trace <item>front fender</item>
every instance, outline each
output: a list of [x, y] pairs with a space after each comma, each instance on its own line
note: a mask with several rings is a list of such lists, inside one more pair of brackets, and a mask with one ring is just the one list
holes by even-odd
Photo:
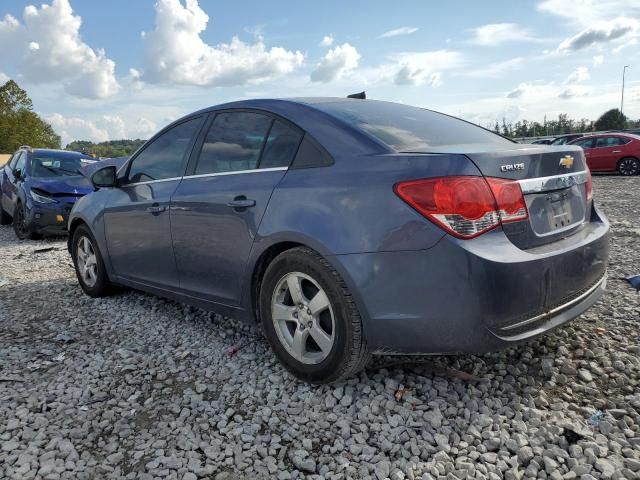
[[73, 231], [77, 226], [79, 222], [86, 224], [97, 243], [99, 248], [109, 277], [111, 278], [113, 271], [108, 252], [104, 226], [103, 214], [105, 205], [110, 193], [110, 189], [100, 189], [77, 200], [69, 216], [68, 223], [69, 236], [68, 237], [68, 248], [71, 253], [71, 243], [73, 235]]

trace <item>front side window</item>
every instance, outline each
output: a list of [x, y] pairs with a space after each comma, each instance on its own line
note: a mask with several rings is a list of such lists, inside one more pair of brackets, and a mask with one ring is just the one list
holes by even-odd
[[197, 175], [249, 170], [256, 169], [264, 141], [272, 122], [271, 118], [265, 115], [251, 112], [226, 112], [217, 114], [207, 134], [200, 153], [195, 173]]
[[581, 146], [583, 148], [592, 148], [594, 140], [595, 139], [589, 138], [591, 139], [587, 139], [581, 140], [575, 143], [575, 145]]
[[12, 170], [14, 169], [18, 159], [21, 154], [21, 152], [16, 152], [12, 157], [7, 163], [10, 169]]
[[128, 177], [130, 183], [144, 182], [179, 177], [182, 173], [183, 167], [186, 160], [193, 137], [197, 134], [201, 121], [200, 116], [182, 123], [165, 132], [154, 140], [139, 154], [132, 161]]
[[26, 161], [26, 155], [23, 151], [17, 160], [15, 165], [14, 170], [18, 170], [23, 174], [24, 174]]
[[288, 167], [297, 151], [302, 135], [300, 132], [287, 125], [279, 120], [275, 120], [271, 129], [263, 151], [259, 166], [261, 168], [267, 168]]

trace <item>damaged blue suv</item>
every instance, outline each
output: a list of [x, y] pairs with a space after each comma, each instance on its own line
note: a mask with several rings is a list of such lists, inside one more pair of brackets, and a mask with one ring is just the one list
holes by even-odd
[[68, 216], [77, 199], [94, 190], [92, 186], [80, 169], [88, 162], [94, 162], [92, 157], [76, 152], [45, 149], [34, 149], [25, 146], [18, 149], [0, 172], [0, 224], [5, 225], [13, 223], [14, 231], [19, 239], [33, 239], [45, 234], [52, 235], [66, 234]]

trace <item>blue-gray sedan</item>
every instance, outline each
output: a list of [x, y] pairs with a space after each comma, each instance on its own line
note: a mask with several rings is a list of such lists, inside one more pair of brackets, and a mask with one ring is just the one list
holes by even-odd
[[591, 177], [581, 148], [573, 146], [537, 146], [517, 144], [480, 127], [440, 113], [399, 104], [359, 99], [310, 99], [238, 101], [202, 110], [172, 123], [152, 138], [118, 170], [113, 165], [100, 169], [91, 176], [96, 191], [78, 200], [69, 218], [69, 246], [81, 288], [92, 297], [107, 295], [115, 284], [131, 287], [261, 324], [276, 355], [291, 372], [307, 382], [322, 383], [340, 380], [361, 370], [373, 353], [423, 354], [490, 351], [532, 338], [577, 317], [601, 297], [605, 289], [609, 224], [592, 200]]

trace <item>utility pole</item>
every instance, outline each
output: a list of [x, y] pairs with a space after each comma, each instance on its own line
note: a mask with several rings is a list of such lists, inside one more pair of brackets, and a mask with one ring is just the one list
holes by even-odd
[[623, 113], [624, 93], [625, 83], [625, 77], [626, 69], [631, 67], [627, 65], [626, 64], [623, 68], [622, 82], [621, 99], [620, 115], [622, 119]]

